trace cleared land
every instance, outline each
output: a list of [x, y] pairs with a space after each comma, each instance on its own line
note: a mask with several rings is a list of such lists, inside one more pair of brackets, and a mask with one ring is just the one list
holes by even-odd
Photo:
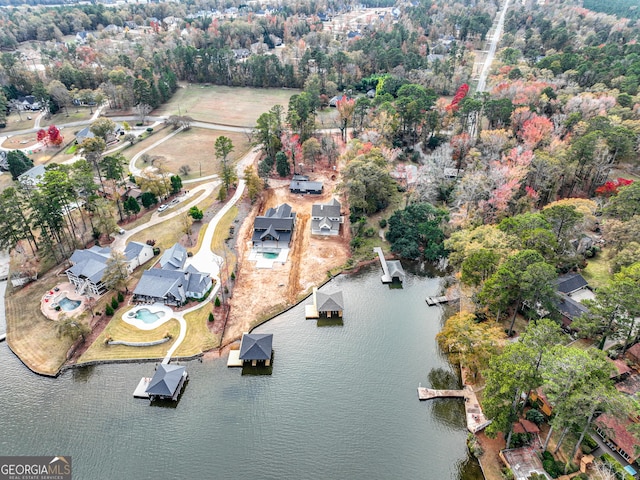
[[195, 120], [234, 126], [253, 127], [258, 117], [269, 110], [274, 105], [279, 104], [285, 106], [285, 111], [291, 96], [300, 92], [299, 90], [289, 89], [265, 89], [219, 86], [203, 86], [190, 84], [178, 89], [169, 102], [153, 111], [153, 115], [188, 115]]
[[[320, 195], [306, 195], [290, 194], [287, 181], [269, 181], [274, 187], [266, 192], [263, 202], [253, 208], [250, 215], [244, 222], [238, 235], [237, 246], [239, 266], [234, 289], [229, 319], [223, 340], [224, 345], [239, 338], [241, 334], [280, 310], [295, 303], [314, 286], [321, 284], [328, 278], [328, 272], [344, 265], [350, 257], [348, 227], [348, 223], [342, 226], [341, 235], [337, 237], [311, 236], [310, 225], [312, 204], [327, 202], [333, 197], [337, 182], [317, 175], [312, 178], [324, 180], [324, 193]], [[254, 219], [257, 214], [263, 214], [267, 208], [274, 207], [285, 202], [292, 206], [297, 215], [289, 256], [285, 265], [274, 264], [273, 269], [258, 269], [247, 259], [251, 249], [251, 239]]]
[[[248, 137], [240, 133], [209, 130], [193, 127], [188, 130], [180, 132], [170, 140], [159, 145], [147, 153], [152, 156], [163, 157], [159, 160], [165, 169], [171, 172], [178, 173], [180, 167], [187, 165], [190, 169], [189, 175], [181, 176], [182, 180], [197, 178], [219, 173], [220, 163], [215, 157], [214, 145], [217, 138], [223, 136], [230, 138], [234, 146], [234, 150], [229, 157], [232, 162], [246, 153], [250, 147]], [[135, 166], [142, 169], [148, 166], [139, 158]], [[163, 137], [154, 136], [152, 141], [155, 142]], [[128, 150], [125, 154], [129, 159], [133, 156]], [[171, 133], [166, 128], [163, 132]]]

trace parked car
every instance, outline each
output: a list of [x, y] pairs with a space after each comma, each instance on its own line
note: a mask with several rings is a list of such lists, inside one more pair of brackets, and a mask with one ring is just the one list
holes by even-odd
[[176, 199], [174, 199], [167, 205], [172, 206], [177, 205], [180, 201], [177, 197]]
[[125, 234], [125, 230], [121, 228], [120, 228], [118, 232], [118, 234], [123, 235]]
[[159, 206], [158, 211], [158, 212], [162, 212], [168, 208], [168, 205], [164, 204], [163, 204]]

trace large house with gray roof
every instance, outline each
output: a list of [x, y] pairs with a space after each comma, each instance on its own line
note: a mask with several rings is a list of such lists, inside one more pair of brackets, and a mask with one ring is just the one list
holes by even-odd
[[187, 251], [182, 245], [176, 244], [165, 251], [158, 264], [158, 268], [153, 268], [144, 272], [133, 293], [133, 302], [156, 303], [163, 303], [167, 305], [178, 306], [184, 305], [190, 298], [203, 299], [212, 286], [212, 280], [209, 273], [201, 272], [191, 265], [184, 267], [187, 257]]
[[341, 205], [339, 201], [334, 198], [327, 204], [316, 204], [312, 205], [311, 233], [315, 235], [322, 235], [335, 236], [339, 235], [340, 225], [344, 222], [344, 218], [341, 214]]
[[[94, 246], [89, 249], [75, 250], [69, 260], [72, 266], [66, 270], [67, 276], [70, 283], [75, 286], [76, 291], [81, 294], [89, 292], [97, 296], [104, 294], [108, 290], [102, 281], [107, 267], [107, 263], [111, 256], [111, 249], [107, 247]], [[126, 247], [123, 253], [127, 263], [127, 269], [129, 273], [139, 266], [145, 263], [153, 257], [153, 248], [148, 245], [137, 242], [130, 242]]]
[[288, 247], [293, 234], [296, 214], [292, 210], [291, 206], [285, 203], [275, 208], [269, 208], [264, 216], [257, 216], [254, 222], [254, 232], [252, 238], [253, 247], [262, 250], [273, 248], [279, 248]]

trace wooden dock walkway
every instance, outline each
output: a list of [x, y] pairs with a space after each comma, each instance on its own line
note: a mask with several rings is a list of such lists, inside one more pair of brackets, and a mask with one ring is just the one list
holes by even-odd
[[459, 300], [459, 296], [428, 296], [427, 298], [426, 296], [426, 301], [429, 306], [435, 306], [440, 304], [444, 304], [449, 302]]
[[383, 271], [383, 275], [381, 279], [383, 283], [391, 283], [392, 279], [390, 275], [387, 263], [382, 250], [380, 247], [374, 247], [373, 249], [378, 255]]
[[438, 390], [418, 386], [418, 396], [419, 400], [428, 400], [436, 398], [464, 398], [465, 404], [465, 412], [467, 428], [471, 433], [476, 433], [483, 429], [491, 423], [484, 415], [481, 409], [475, 393], [469, 386], [465, 386], [462, 390]]

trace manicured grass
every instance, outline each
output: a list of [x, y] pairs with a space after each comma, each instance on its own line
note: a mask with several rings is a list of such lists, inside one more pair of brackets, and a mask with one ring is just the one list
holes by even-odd
[[[64, 124], [72, 122], [83, 121], [89, 122], [92, 115], [88, 107], [79, 107], [77, 112], [75, 107], [69, 107], [68, 112], [68, 116], [66, 110], [62, 108], [59, 112], [47, 119], [43, 118], [41, 122], [41, 126], [44, 127], [51, 125], [55, 125]], [[84, 127], [72, 127], [74, 130], [75, 133]]]
[[[176, 319], [172, 319], [152, 331], [142, 330], [128, 324], [121, 319], [122, 314], [132, 307], [128, 306], [119, 310], [118, 313], [92, 345], [78, 360], [78, 364], [99, 360], [137, 359], [152, 358], [163, 358], [179, 334], [180, 326]], [[163, 344], [146, 347], [134, 347], [122, 345], [107, 345], [106, 341], [109, 337], [113, 340], [136, 342], [147, 342], [162, 339], [168, 333], [173, 339]]]
[[220, 345], [221, 335], [215, 335], [210, 332], [207, 325], [209, 314], [212, 310], [210, 302], [203, 302], [202, 307], [183, 316], [187, 322], [187, 334], [183, 342], [178, 348], [175, 353], [176, 356], [192, 356], [217, 347]]
[[55, 327], [56, 323], [46, 318], [40, 310], [40, 299], [43, 294], [61, 281], [59, 277], [52, 276], [40, 280], [8, 294], [5, 301], [8, 340], [11, 348], [29, 368], [39, 373], [47, 375], [55, 375], [66, 360], [66, 354], [72, 344], [69, 338], [57, 339]]
[[258, 117], [269, 110], [273, 105], [281, 104], [286, 112], [290, 96], [301, 92], [294, 89], [264, 89], [241, 87], [211, 86], [195, 85], [183, 86], [183, 88], [179, 88], [169, 101], [153, 111], [153, 115], [186, 115], [191, 117], [195, 120], [236, 126], [253, 127]]
[[587, 260], [587, 267], [582, 272], [582, 274], [592, 288], [596, 290], [606, 285], [611, 280], [610, 268], [610, 264], [607, 258], [608, 256], [608, 250], [605, 248], [594, 257]]
[[[163, 157], [161, 161], [164, 168], [169, 171], [177, 174], [181, 166], [185, 165], [190, 167], [190, 172], [187, 176], [181, 175], [182, 180], [192, 179], [219, 173], [220, 163], [216, 158], [214, 151], [214, 145], [217, 138], [223, 135], [231, 139], [235, 150], [228, 156], [232, 162], [246, 154], [250, 147], [247, 136], [241, 133], [209, 130], [192, 127], [188, 130], [182, 132], [148, 152], [149, 155]], [[136, 166], [143, 169], [146, 165], [139, 159]], [[154, 138], [154, 143], [159, 138]]]

